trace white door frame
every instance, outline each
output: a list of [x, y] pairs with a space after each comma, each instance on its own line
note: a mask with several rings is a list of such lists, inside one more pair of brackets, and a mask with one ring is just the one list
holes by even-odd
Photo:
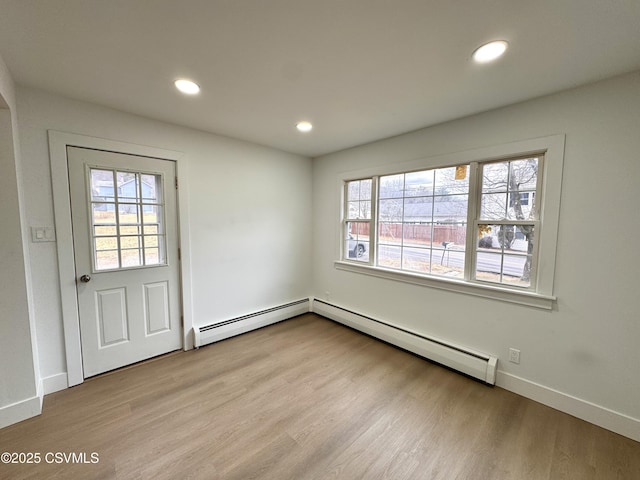
[[68, 386], [78, 385], [84, 381], [80, 335], [80, 328], [76, 288], [76, 280], [67, 159], [67, 146], [74, 146], [176, 161], [176, 173], [181, 182], [178, 191], [178, 229], [181, 252], [180, 274], [183, 323], [183, 350], [193, 349], [193, 340], [190, 333], [193, 328], [191, 286], [191, 274], [187, 172], [187, 161], [181, 152], [82, 135], [48, 130], [52, 181], [61, 301], [66, 357]]

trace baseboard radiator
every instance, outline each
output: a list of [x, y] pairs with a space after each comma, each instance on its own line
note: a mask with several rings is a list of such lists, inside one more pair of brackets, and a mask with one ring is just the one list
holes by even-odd
[[215, 342], [272, 324], [306, 313], [310, 312], [310, 298], [300, 300], [242, 316], [217, 322], [207, 325], [194, 327], [193, 331], [195, 348]]
[[329, 303], [322, 300], [314, 299], [312, 303], [312, 311], [320, 315], [333, 320], [428, 359], [478, 379], [493, 386], [496, 380], [497, 357], [479, 352], [435, 338], [426, 336], [358, 313]]

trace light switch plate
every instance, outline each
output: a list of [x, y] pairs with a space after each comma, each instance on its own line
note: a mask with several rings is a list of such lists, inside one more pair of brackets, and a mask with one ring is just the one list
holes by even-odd
[[32, 242], [55, 242], [55, 229], [52, 227], [31, 227]]

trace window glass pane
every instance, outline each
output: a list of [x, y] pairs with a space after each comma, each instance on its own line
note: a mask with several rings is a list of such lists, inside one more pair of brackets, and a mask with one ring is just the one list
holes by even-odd
[[523, 192], [525, 193], [516, 192], [509, 194], [509, 207], [507, 210], [507, 218], [513, 220], [534, 220], [533, 200], [536, 192]]
[[164, 263], [164, 261], [160, 259], [159, 253], [159, 249], [156, 247], [145, 247], [144, 252], [145, 265], [156, 265]]
[[466, 244], [466, 231], [467, 227], [466, 224], [435, 224], [433, 227], [433, 243], [434, 247], [439, 247], [453, 249], [454, 247], [463, 251]]
[[156, 234], [161, 233], [159, 227], [159, 225], [149, 225], [145, 223], [144, 228], [144, 233], [147, 234]]
[[491, 253], [484, 251], [478, 251], [476, 261], [476, 279], [486, 281], [497, 283], [501, 283], [502, 254]]
[[96, 236], [117, 235], [117, 227], [115, 226], [94, 226], [94, 236]]
[[144, 225], [150, 225], [155, 226], [161, 229], [163, 222], [163, 206], [156, 206], [146, 205], [143, 206], [144, 218]]
[[372, 180], [370, 179], [366, 179], [368, 180], [361, 180], [360, 183], [360, 194], [359, 199], [362, 200], [370, 200], [371, 198]]
[[109, 251], [96, 251], [95, 254], [96, 270], [100, 270], [115, 269], [119, 268], [118, 258], [118, 254], [117, 250], [113, 250]]
[[397, 222], [402, 221], [403, 215], [403, 199], [389, 199], [385, 200], [379, 200], [379, 220], [389, 222]]
[[145, 235], [143, 239], [144, 241], [144, 249], [145, 265], [153, 265], [165, 263], [165, 259], [163, 255], [164, 249], [164, 236], [160, 235]]
[[538, 158], [532, 158], [528, 159], [515, 160], [510, 162], [510, 168], [509, 191], [516, 192], [526, 190], [535, 190], [537, 185]]
[[123, 249], [121, 251], [122, 267], [133, 267], [142, 265], [141, 252], [139, 249], [135, 249], [127, 250]]
[[372, 180], [370, 179], [347, 182], [347, 199], [348, 197], [346, 216], [347, 219], [371, 219], [371, 192]]
[[535, 214], [533, 201], [537, 184], [538, 164], [538, 158], [529, 158], [510, 162], [509, 188], [510, 194], [509, 199], [508, 218], [516, 220], [525, 220], [534, 219]]
[[403, 218], [404, 222], [411, 223], [419, 222], [423, 223], [432, 221], [433, 209], [433, 197], [418, 197], [416, 198], [406, 198], [404, 202], [404, 214]]
[[138, 225], [121, 225], [120, 228], [120, 234], [123, 235], [136, 235], [140, 233], [140, 228], [142, 228]]
[[402, 198], [404, 190], [404, 174], [385, 176], [380, 177], [380, 187], [379, 185], [380, 195], [379, 193], [381, 199], [388, 198]]
[[535, 219], [534, 199], [537, 184], [538, 158], [531, 158], [487, 164], [483, 166], [483, 192], [481, 202], [481, 219], [490, 220], [508, 219], [513, 220], [530, 220]]
[[401, 244], [402, 240], [402, 223], [398, 222], [394, 223], [384, 222], [380, 222], [378, 225], [378, 242], [386, 244]]
[[480, 225], [478, 234], [479, 238], [478, 242], [476, 268], [476, 279], [525, 287], [531, 286], [532, 258], [534, 247], [534, 225]]
[[401, 269], [401, 264], [402, 250], [400, 246], [380, 245], [378, 248], [378, 265], [383, 267], [390, 268], [394, 268]]
[[161, 193], [162, 193], [161, 175], [143, 174], [142, 173], [141, 177], [142, 203], [162, 203]]
[[141, 247], [141, 240], [139, 236], [123, 236], [120, 238], [120, 242], [121, 248], [126, 249], [136, 248], [136, 249]]
[[483, 177], [482, 192], [506, 192], [507, 188], [509, 169], [508, 162], [499, 162], [497, 163], [489, 163], [482, 166]]
[[360, 181], [350, 181], [352, 182], [348, 182], [347, 186], [348, 198], [349, 201], [355, 201], [359, 200], [360, 196]]
[[109, 170], [91, 169], [90, 171], [91, 197], [92, 201], [114, 201], [114, 186], [113, 171]]
[[360, 202], [360, 206], [359, 217], [357, 218], [367, 219], [371, 218], [371, 202], [369, 201], [362, 201]]
[[441, 223], [459, 223], [467, 221], [468, 199], [468, 195], [451, 195], [447, 196], [438, 196], [434, 197], [434, 206], [433, 221]]
[[95, 251], [115, 250], [119, 249], [118, 248], [118, 241], [117, 237], [99, 237], [94, 239], [95, 247]]
[[[502, 279], [504, 283], [524, 287], [529, 287], [531, 283], [530, 271], [531, 259], [533, 257], [526, 255], [505, 255], [504, 258], [503, 275]], [[529, 270], [528, 275], [524, 275], [525, 270], [527, 263], [529, 266]]]
[[358, 180], [347, 182], [347, 197], [348, 201], [354, 201], [371, 200], [372, 179], [366, 179], [364, 180]]
[[138, 188], [139, 186], [139, 175], [131, 172], [117, 172], [116, 174], [118, 197], [120, 201], [131, 201], [135, 202], [140, 200]]
[[432, 170], [425, 171], [415, 172], [405, 174], [405, 196], [426, 196], [433, 195], [434, 171]]
[[402, 251], [402, 269], [424, 273], [430, 273], [431, 269], [431, 249], [405, 247]]
[[491, 193], [489, 194], [482, 194], [480, 220], [502, 220], [506, 218], [507, 202], [507, 193]]
[[[435, 275], [440, 275], [452, 278], [464, 278], [465, 248], [463, 238], [460, 243], [449, 241], [445, 241], [437, 243], [434, 242], [434, 246], [432, 254], [432, 260], [431, 273]], [[457, 228], [457, 226], [451, 226]], [[462, 232], [456, 232], [459, 234]]]
[[403, 230], [403, 244], [409, 246], [431, 247], [433, 225], [430, 223], [405, 223]]
[[[462, 165], [459, 170], [458, 167], [450, 167], [435, 170], [435, 182], [434, 193], [437, 195], [457, 194], [468, 193], [469, 183], [468, 166]], [[464, 179], [460, 174], [464, 168]], [[457, 169], [459, 173], [457, 177], [456, 173]]]
[[156, 235], [145, 235], [144, 238], [144, 243], [145, 247], [158, 247], [159, 245], [159, 237]]
[[360, 202], [358, 201], [349, 201], [348, 204], [347, 214], [347, 218], [352, 219], [358, 219], [360, 214]]
[[345, 240], [345, 251], [347, 258], [368, 262], [369, 258], [369, 222], [347, 222]]
[[115, 206], [114, 204], [102, 203], [92, 203], [92, 220], [94, 225], [109, 225], [116, 226]]
[[121, 224], [140, 224], [140, 214], [139, 205], [135, 204], [118, 204], [119, 222]]

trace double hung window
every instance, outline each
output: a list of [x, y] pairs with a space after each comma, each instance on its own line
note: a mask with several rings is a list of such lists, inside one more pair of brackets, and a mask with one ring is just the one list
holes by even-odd
[[[341, 257], [336, 266], [342, 269], [447, 289], [443, 284], [455, 284], [458, 291], [461, 284], [473, 287], [468, 293], [491, 290], [551, 299], [562, 163], [563, 136], [543, 138], [550, 147], [519, 154], [515, 152], [486, 160], [468, 160], [463, 163], [453, 162], [437, 168], [416, 168], [416, 161], [406, 170], [386, 171], [357, 178], [344, 178]], [[541, 225], [542, 209], [546, 201], [548, 224]], [[554, 159], [551, 168], [554, 178], [547, 173], [549, 155]], [[548, 301], [543, 307], [550, 308]]]

